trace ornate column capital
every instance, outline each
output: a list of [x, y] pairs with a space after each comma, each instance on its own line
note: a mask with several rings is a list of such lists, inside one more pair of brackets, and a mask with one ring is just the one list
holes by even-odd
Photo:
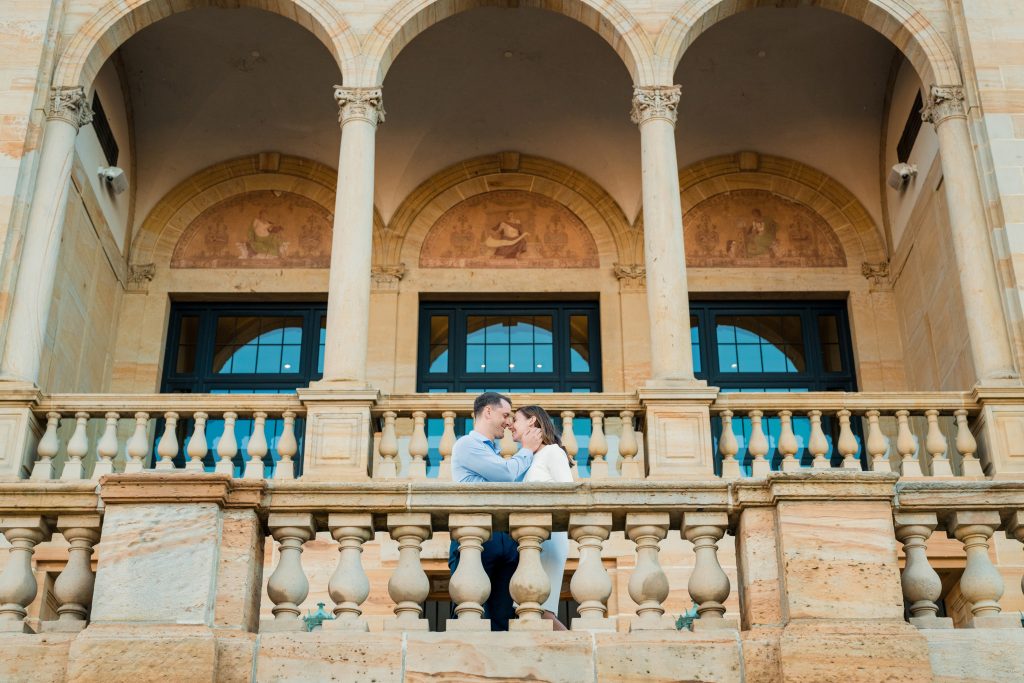
[[613, 270], [615, 277], [620, 281], [620, 291], [636, 291], [643, 290], [646, 285], [646, 269], [643, 265], [635, 264], [628, 264], [614, 263]]
[[60, 120], [72, 125], [77, 129], [90, 123], [93, 118], [93, 113], [88, 101], [84, 88], [79, 86], [71, 87], [56, 87], [51, 89], [49, 104], [47, 114], [47, 120]]
[[372, 265], [371, 270], [372, 287], [376, 290], [397, 290], [400, 282], [406, 274], [406, 268], [404, 263], [392, 265]]
[[668, 86], [634, 86], [631, 119], [634, 124], [641, 125], [651, 119], [660, 118], [668, 120], [674, 125], [677, 119], [677, 109], [681, 94], [681, 88], [678, 84]]
[[382, 89], [378, 87], [371, 88], [361, 87], [344, 87], [337, 84], [334, 88], [334, 98], [339, 108], [339, 122], [342, 126], [350, 120], [362, 120], [374, 125], [385, 122], [385, 112], [382, 102]]
[[953, 117], [966, 117], [965, 96], [963, 87], [958, 85], [942, 86], [933, 84], [930, 89], [930, 94], [927, 102], [921, 112], [922, 120], [937, 126], [946, 119]]
[[863, 262], [861, 271], [863, 276], [870, 281], [873, 290], [878, 289], [891, 290], [892, 284], [889, 262], [884, 261], [876, 263]]

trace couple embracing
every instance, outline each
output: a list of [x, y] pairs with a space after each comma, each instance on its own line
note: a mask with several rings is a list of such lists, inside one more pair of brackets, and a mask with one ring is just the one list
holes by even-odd
[[[486, 482], [572, 482], [571, 460], [563, 449], [557, 432], [547, 412], [539, 406], [525, 406], [513, 411], [509, 398], [495, 392], [486, 392], [475, 398], [473, 430], [456, 442], [452, 455], [452, 477], [455, 482], [463, 483]], [[518, 565], [518, 546], [507, 532], [495, 532], [483, 545], [482, 563], [491, 583], [490, 596], [484, 604], [484, 618], [490, 618], [493, 631], [507, 631], [509, 619], [515, 616], [514, 604], [509, 591], [510, 580]], [[542, 544], [541, 561], [551, 583], [549, 597], [542, 606], [544, 618], [554, 621], [554, 630], [565, 630], [556, 615], [568, 547], [567, 532], [553, 532], [550, 539]], [[506, 459], [501, 456], [499, 442], [506, 428], [511, 428], [513, 437], [522, 447], [513, 457]], [[450, 549], [449, 566], [453, 574], [459, 562], [458, 543], [453, 541]]]

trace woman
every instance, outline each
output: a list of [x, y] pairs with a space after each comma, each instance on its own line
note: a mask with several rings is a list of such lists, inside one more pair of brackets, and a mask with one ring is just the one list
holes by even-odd
[[[539, 406], [527, 406], [518, 409], [515, 414], [512, 430], [514, 439], [519, 440], [521, 435], [534, 426], [542, 432], [541, 447], [535, 454], [533, 462], [524, 478], [523, 482], [573, 482], [571, 468], [572, 460], [562, 448], [559, 436], [547, 412]], [[554, 630], [563, 631], [568, 629], [557, 620], [557, 611], [568, 548], [568, 532], [552, 532], [550, 539], [542, 542], [541, 563], [550, 580], [551, 588], [548, 599], [543, 603], [544, 618], [554, 621]]]

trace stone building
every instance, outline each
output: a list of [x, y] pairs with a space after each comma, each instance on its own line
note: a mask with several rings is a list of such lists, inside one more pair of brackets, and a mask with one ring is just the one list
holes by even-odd
[[[9, 0], [0, 7], [0, 488], [0, 681], [544, 680], [549, 681], [1024, 681], [1024, 293], [1024, 4], [1007, 0], [570, 0], [543, 2], [392, 0]], [[451, 444], [469, 428], [472, 394], [490, 388], [545, 407], [562, 426], [577, 484], [480, 486], [450, 482]], [[500, 529], [519, 539], [522, 561], [511, 586], [522, 610], [510, 633], [491, 633], [479, 616], [489, 585], [477, 561], [452, 580], [446, 563], [451, 538], [471, 549]], [[560, 598], [569, 633], [548, 632], [535, 607], [546, 598], [536, 548], [554, 530], [574, 538]]]

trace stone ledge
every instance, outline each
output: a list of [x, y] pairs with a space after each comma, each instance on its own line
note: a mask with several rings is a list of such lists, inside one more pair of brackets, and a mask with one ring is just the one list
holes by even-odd
[[236, 479], [226, 474], [188, 472], [148, 471], [142, 473], [107, 475], [100, 479], [100, 496], [105, 504], [143, 504], [166, 503], [172, 504], [195, 503], [215, 503], [224, 508], [254, 508], [260, 506], [266, 484], [261, 480]]

